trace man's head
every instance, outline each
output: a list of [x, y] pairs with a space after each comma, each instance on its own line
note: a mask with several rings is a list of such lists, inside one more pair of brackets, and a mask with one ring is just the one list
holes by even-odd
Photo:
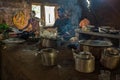
[[58, 11], [58, 15], [60, 18], [65, 16], [65, 10], [62, 8], [58, 8], [57, 11]]
[[32, 11], [31, 13], [31, 17], [35, 17], [36, 14], [35, 11]]

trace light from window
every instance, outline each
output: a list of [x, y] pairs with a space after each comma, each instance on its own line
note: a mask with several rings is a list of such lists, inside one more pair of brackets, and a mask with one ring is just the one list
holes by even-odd
[[55, 6], [45, 6], [45, 25], [48, 26], [53, 26], [53, 25], [55, 21]]

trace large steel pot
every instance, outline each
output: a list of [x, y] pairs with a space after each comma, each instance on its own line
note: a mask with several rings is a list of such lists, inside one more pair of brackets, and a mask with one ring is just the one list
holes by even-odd
[[80, 72], [87, 73], [93, 72], [95, 69], [95, 59], [93, 55], [89, 52], [81, 52], [78, 54], [74, 52], [73, 51], [73, 55], [75, 59], [75, 69]]
[[42, 39], [41, 40], [41, 46], [44, 47], [48, 47], [46, 48], [50, 47], [55, 48], [57, 44], [56, 40], [57, 41], [58, 40], [52, 39], [44, 38]]
[[106, 48], [105, 50], [104, 48], [104, 53], [102, 53], [100, 61], [102, 65], [106, 67], [107, 68], [111, 69], [115, 69], [119, 63], [120, 59], [120, 53], [117, 49], [113, 48]]
[[93, 56], [95, 56], [96, 59], [100, 60], [101, 56], [102, 55], [100, 54], [104, 52], [104, 48], [112, 46], [112, 43], [108, 41], [98, 40], [81, 40], [79, 41], [80, 45], [80, 50], [83, 51], [87, 51], [91, 52]]
[[52, 48], [46, 48], [44, 49], [43, 49], [39, 52], [41, 56], [41, 61], [43, 65], [48, 66], [52, 66], [57, 64], [58, 51]]

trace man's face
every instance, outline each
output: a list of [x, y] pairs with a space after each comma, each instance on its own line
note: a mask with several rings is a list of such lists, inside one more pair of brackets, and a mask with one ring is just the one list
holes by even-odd
[[35, 17], [35, 15], [32, 11], [30, 15], [32, 16], [30, 17]]
[[63, 12], [59, 10], [58, 11], [58, 15], [59, 17], [63, 17], [64, 16], [64, 12]]

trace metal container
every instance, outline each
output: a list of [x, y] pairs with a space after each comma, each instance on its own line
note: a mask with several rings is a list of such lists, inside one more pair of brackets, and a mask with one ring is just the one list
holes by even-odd
[[120, 60], [120, 53], [117, 49], [113, 48], [106, 48], [105, 50], [104, 48], [104, 53], [102, 53], [100, 61], [102, 65], [106, 67], [107, 68], [111, 69], [115, 69], [118, 65]]
[[93, 55], [89, 52], [81, 52], [78, 54], [77, 55], [74, 51], [73, 54], [73, 55], [75, 59], [75, 69], [80, 72], [86, 73], [90, 73], [94, 71], [95, 69], [95, 59]]
[[58, 51], [52, 48], [45, 48], [44, 50], [43, 48], [40, 52], [41, 56], [41, 61], [43, 65], [48, 66], [52, 66], [57, 64], [57, 61]]
[[50, 47], [55, 48], [57, 44], [56, 41], [58, 40], [52, 39], [45, 38], [41, 39], [41, 46], [44, 47], [48, 47], [46, 48]]

